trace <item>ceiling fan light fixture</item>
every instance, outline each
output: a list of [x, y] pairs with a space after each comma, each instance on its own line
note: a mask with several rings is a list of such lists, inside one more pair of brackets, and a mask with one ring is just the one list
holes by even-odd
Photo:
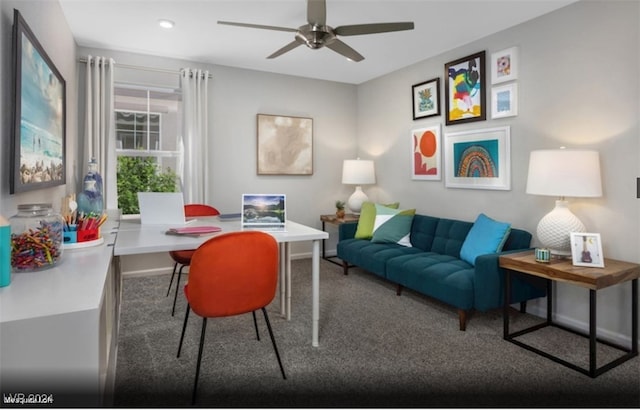
[[159, 19], [158, 22], [159, 26], [165, 29], [172, 29], [175, 25], [176, 24], [172, 21], [167, 19]]

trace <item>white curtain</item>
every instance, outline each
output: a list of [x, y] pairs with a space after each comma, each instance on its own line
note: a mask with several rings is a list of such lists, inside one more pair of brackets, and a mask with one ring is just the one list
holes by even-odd
[[89, 161], [94, 157], [97, 162], [103, 181], [103, 201], [106, 209], [117, 209], [117, 195], [116, 172], [117, 167], [114, 118], [114, 81], [113, 74], [115, 63], [113, 59], [102, 57], [92, 57], [90, 54], [87, 58], [86, 81], [86, 108], [84, 162], [82, 168], [82, 176], [86, 174]]
[[183, 103], [182, 140], [184, 152], [184, 157], [181, 169], [180, 168], [185, 203], [207, 203], [208, 197], [208, 177], [209, 173], [207, 155], [208, 157], [208, 87], [209, 71], [196, 69], [181, 69], [181, 83]]

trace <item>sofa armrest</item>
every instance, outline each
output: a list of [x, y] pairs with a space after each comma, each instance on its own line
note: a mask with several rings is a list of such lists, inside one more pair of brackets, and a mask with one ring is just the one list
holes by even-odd
[[[474, 306], [477, 310], [484, 311], [502, 307], [504, 303], [504, 280], [505, 274], [503, 269], [499, 267], [499, 256], [524, 251], [528, 249], [518, 249], [497, 253], [482, 255], [477, 257], [475, 261], [474, 300]], [[512, 274], [511, 289], [511, 303], [516, 303], [539, 297], [545, 296], [546, 292], [544, 286], [541, 287], [539, 282], [520, 274]]]
[[355, 237], [355, 235], [357, 228], [357, 221], [353, 221], [355, 222], [346, 222], [339, 225], [339, 241], [341, 241], [347, 239], [351, 239]]

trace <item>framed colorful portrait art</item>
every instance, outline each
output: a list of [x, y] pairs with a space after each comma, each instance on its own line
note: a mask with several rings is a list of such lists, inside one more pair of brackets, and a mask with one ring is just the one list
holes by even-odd
[[412, 170], [411, 175], [413, 180], [441, 180], [441, 139], [440, 124], [424, 128], [411, 130], [412, 148]]
[[445, 64], [444, 74], [446, 79], [445, 84], [445, 107], [446, 125], [449, 125], [486, 120], [485, 50], [478, 53], [465, 57], [456, 60]]
[[510, 163], [510, 126], [492, 128], [451, 133], [445, 133], [445, 186], [452, 188], [483, 189], [496, 190], [511, 190]]
[[415, 120], [440, 115], [440, 78], [435, 78], [412, 86], [413, 119]]
[[492, 84], [496, 84], [513, 80], [518, 78], [518, 47], [512, 47], [507, 49], [492, 53], [491, 58], [491, 72]]

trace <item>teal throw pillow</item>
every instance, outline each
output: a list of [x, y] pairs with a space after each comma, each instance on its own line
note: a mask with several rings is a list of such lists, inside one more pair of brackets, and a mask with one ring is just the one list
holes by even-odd
[[481, 213], [477, 218], [469, 232], [462, 246], [460, 253], [460, 258], [470, 264], [475, 266], [475, 260], [477, 256], [485, 254], [495, 253], [501, 251], [510, 233], [511, 227], [510, 223], [496, 221]]
[[[369, 201], [367, 201], [362, 204], [361, 211], [359, 218], [358, 223], [354, 237], [357, 239], [371, 239], [373, 235], [374, 224], [376, 215], [376, 204]], [[385, 205], [386, 207], [393, 208], [398, 208], [399, 204], [398, 202]]]
[[415, 214], [415, 209], [404, 210], [400, 210], [386, 207], [376, 204], [376, 213], [371, 242], [376, 243], [394, 243], [411, 248], [410, 235], [413, 218]]

